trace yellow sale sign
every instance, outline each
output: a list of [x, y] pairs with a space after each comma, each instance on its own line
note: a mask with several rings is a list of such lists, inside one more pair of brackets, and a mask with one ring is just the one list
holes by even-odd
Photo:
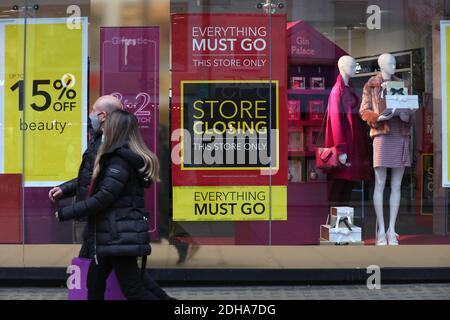
[[0, 121], [3, 125], [0, 129], [1, 148], [0, 153], [0, 173], [23, 173], [26, 186], [51, 186], [76, 177], [82, 153], [85, 147], [87, 118], [87, 18], [81, 18], [79, 28], [69, 28], [65, 18], [53, 19], [28, 19], [25, 25], [21, 19], [0, 21], [0, 56], [0, 73], [3, 77], [4, 82], [0, 89], [0, 101], [2, 105], [0, 112]]
[[287, 186], [241, 186], [237, 187], [231, 186], [216, 186], [212, 187], [192, 186], [188, 187], [182, 186], [177, 186], [173, 188], [173, 221], [268, 221], [272, 220], [283, 221], [287, 221]]

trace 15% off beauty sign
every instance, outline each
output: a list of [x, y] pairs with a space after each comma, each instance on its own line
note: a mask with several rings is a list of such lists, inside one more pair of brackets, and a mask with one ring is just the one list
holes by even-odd
[[[62, 79], [53, 81], [53, 88], [50, 88], [51, 80], [33, 80], [32, 85], [32, 97], [40, 97], [42, 98], [33, 100], [42, 100], [41, 104], [34, 102], [30, 104], [31, 109], [38, 112], [45, 112], [50, 108], [57, 112], [62, 112], [73, 111], [77, 106], [77, 102], [74, 100], [77, 94], [74, 89], [70, 89], [76, 81], [74, 76], [69, 74], [65, 74]], [[31, 131], [55, 131], [62, 135], [68, 124], [68, 122], [61, 122], [57, 120], [46, 122], [42, 121], [36, 122], [33, 121], [27, 122], [25, 117], [21, 117], [19, 126], [22, 131], [30, 130]], [[18, 107], [21, 112], [24, 110], [24, 81], [19, 79], [10, 89], [13, 91], [17, 91], [19, 98], [19, 102]], [[53, 98], [52, 94], [58, 98], [55, 102]]]
[[[0, 25], [0, 33], [4, 33], [5, 43], [5, 60], [1, 67], [4, 72], [4, 85], [0, 89], [0, 98], [5, 106], [0, 115], [4, 122], [3, 129], [0, 134], [0, 138], [4, 143], [4, 147], [1, 151], [0, 169], [2, 173], [23, 174], [26, 186], [35, 187], [53, 186], [76, 176], [82, 153], [86, 144], [87, 132], [87, 19], [82, 19], [81, 29], [72, 30], [67, 28], [65, 19], [31, 19], [26, 26], [27, 38], [24, 37], [24, 25], [13, 21]], [[63, 38], [65, 45], [60, 45]]]

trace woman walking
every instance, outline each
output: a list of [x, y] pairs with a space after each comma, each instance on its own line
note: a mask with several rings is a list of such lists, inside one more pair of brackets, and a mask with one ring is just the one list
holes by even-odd
[[88, 216], [88, 226], [95, 235], [94, 243], [95, 257], [89, 268], [87, 280], [88, 300], [103, 300], [108, 276], [114, 269], [123, 293], [128, 300], [151, 300], [168, 298], [168, 296], [157, 296], [145, 287], [142, 276], [137, 263], [137, 257], [146, 257], [151, 253], [148, 218], [149, 216], [145, 209], [144, 196], [144, 188], [148, 188], [153, 181], [158, 181], [159, 164], [157, 158], [146, 146], [141, 136], [135, 116], [123, 110], [118, 110], [111, 113], [106, 121], [104, 129], [104, 140], [96, 158], [90, 190], [90, 195], [87, 199], [63, 208], [54, 214], [61, 222]]

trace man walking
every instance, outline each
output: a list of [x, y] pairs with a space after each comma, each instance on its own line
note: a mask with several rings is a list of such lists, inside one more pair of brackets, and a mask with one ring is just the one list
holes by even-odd
[[[122, 105], [120, 101], [113, 96], [101, 96], [94, 104], [92, 112], [89, 116], [90, 124], [90, 140], [87, 148], [82, 157], [82, 161], [78, 173], [78, 177], [51, 189], [48, 196], [53, 203], [57, 200], [76, 196], [75, 201], [85, 200], [88, 195], [94, 164], [97, 154], [102, 142], [103, 131], [102, 128], [108, 114], [116, 110], [121, 109]], [[85, 258], [93, 258], [93, 239], [94, 235], [92, 230], [89, 230], [85, 225], [82, 236], [82, 246], [78, 257]]]

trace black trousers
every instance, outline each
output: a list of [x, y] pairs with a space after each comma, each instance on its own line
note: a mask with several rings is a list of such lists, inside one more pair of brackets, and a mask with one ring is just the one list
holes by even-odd
[[97, 265], [94, 259], [90, 265], [87, 277], [88, 300], [104, 300], [106, 285], [106, 281], [111, 272], [114, 270], [123, 294], [129, 300], [163, 300], [168, 299], [167, 294], [150, 277], [146, 272], [143, 280], [141, 277], [141, 271], [138, 266], [136, 257], [122, 256], [114, 257], [99, 257]]

